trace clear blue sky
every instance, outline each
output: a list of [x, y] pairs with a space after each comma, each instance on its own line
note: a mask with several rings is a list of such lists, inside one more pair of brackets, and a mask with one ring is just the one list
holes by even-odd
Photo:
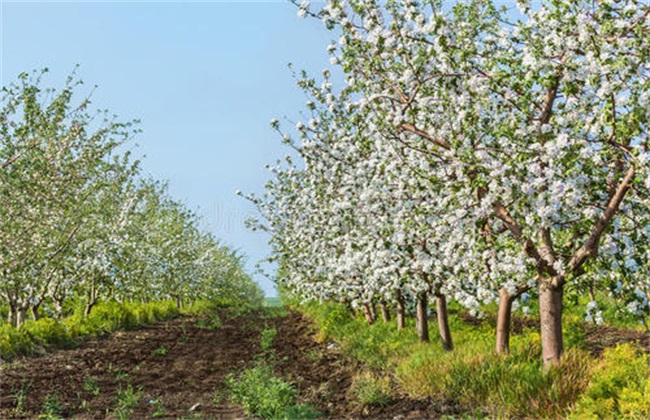
[[[284, 1], [252, 2], [175, 2], [11, 1], [1, 0], [1, 81], [3, 85], [14, 80], [20, 72], [49, 67], [51, 71], [44, 84], [60, 87], [76, 64], [80, 65], [78, 74], [88, 87], [99, 85], [92, 98], [96, 107], [109, 110], [123, 119], [141, 119], [143, 132], [137, 139], [139, 153], [144, 155], [144, 173], [169, 181], [171, 193], [204, 216], [204, 228], [247, 255], [249, 272], [253, 271], [254, 264], [268, 254], [267, 239], [262, 233], [245, 231], [243, 220], [255, 214], [254, 207], [233, 193], [238, 189], [244, 192], [261, 192], [269, 174], [262, 166], [288, 153], [268, 124], [273, 117], [297, 119], [306, 99], [296, 86], [287, 65], [290, 61], [297, 70], [304, 68], [316, 75], [329, 64], [325, 49], [333, 35], [315, 21], [297, 18], [295, 7]], [[272, 283], [261, 276], [254, 276], [269, 296], [275, 294]]]

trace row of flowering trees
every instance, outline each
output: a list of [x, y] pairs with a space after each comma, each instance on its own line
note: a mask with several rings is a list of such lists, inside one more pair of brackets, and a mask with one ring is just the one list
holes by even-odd
[[[295, 165], [291, 159], [272, 168], [275, 175], [263, 197], [251, 196], [265, 220], [256, 225], [271, 232], [274, 256], [280, 264], [279, 284], [307, 299], [331, 299], [363, 308], [372, 320], [371, 302], [397, 304], [399, 324], [410, 301], [415, 304], [421, 338], [426, 340], [426, 305], [435, 299], [442, 342], [448, 350], [453, 346], [446, 318], [446, 301], [452, 299], [475, 311], [489, 302], [499, 302], [496, 351], [508, 353], [511, 309], [519, 297], [531, 294], [538, 296], [544, 364], [553, 364], [563, 355], [562, 314], [565, 290], [594, 296], [601, 291], [625, 300], [630, 310], [641, 316], [648, 315], [650, 236], [650, 138], [647, 131], [650, 115], [650, 5], [640, 0], [517, 2], [518, 12], [488, 0], [460, 1], [453, 5], [437, 0], [417, 1], [331, 0], [315, 11], [308, 2], [296, 3], [300, 15], [318, 18], [339, 37], [328, 48], [331, 63], [344, 80], [335, 80], [326, 69], [320, 82], [303, 73], [298, 84], [310, 96], [305, 121], [297, 123], [297, 138], [282, 130], [278, 120], [271, 123], [304, 161]], [[588, 308], [597, 317], [593, 301]]]
[[0, 305], [8, 307], [10, 324], [20, 326], [30, 311], [35, 319], [46, 313], [61, 315], [73, 297], [86, 303], [86, 315], [101, 298], [138, 300], [173, 299], [180, 305], [197, 299], [223, 296], [244, 301], [262, 293], [243, 271], [241, 258], [210, 235], [199, 231], [197, 217], [181, 204], [168, 197], [164, 184], [140, 179], [138, 165], [125, 150], [129, 139], [137, 132], [132, 123], [122, 123], [104, 112], [90, 113], [88, 100], [74, 102], [73, 91], [79, 82], [71, 77], [62, 90], [45, 90], [40, 87], [44, 73], [22, 74], [16, 83], [3, 87], [0, 117]]

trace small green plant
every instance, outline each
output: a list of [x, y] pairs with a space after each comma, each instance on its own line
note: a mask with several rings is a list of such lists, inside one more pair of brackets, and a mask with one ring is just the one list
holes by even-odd
[[101, 391], [96, 378], [89, 376], [84, 379], [83, 388], [85, 390], [92, 393], [94, 395], [99, 395], [100, 391]]
[[88, 402], [87, 400], [82, 400], [79, 406], [79, 410], [82, 411], [91, 412], [92, 408]]
[[160, 417], [164, 417], [165, 413], [165, 408], [163, 404], [162, 400], [159, 396], [159, 398], [151, 399], [147, 401], [147, 402], [153, 406], [154, 410], [153, 414], [152, 412], [152, 417], [156, 418]]
[[118, 370], [115, 377], [117, 381], [119, 381], [127, 378], [130, 376], [128, 372], [122, 370]]
[[152, 354], [158, 356], [165, 355], [169, 352], [168, 351], [166, 348], [162, 347], [161, 348], [155, 349], [152, 353]]
[[264, 353], [265, 352], [269, 351], [272, 347], [274, 338], [277, 334], [277, 330], [274, 328], [270, 328], [272, 329], [265, 328], [261, 333], [261, 349]]
[[390, 379], [389, 377], [378, 377], [377, 375], [367, 372], [365, 372], [354, 379], [351, 389], [355, 399], [362, 407], [384, 407], [389, 405], [392, 401]]
[[16, 404], [12, 412], [13, 414], [18, 415], [22, 413], [24, 409], [25, 401], [27, 394], [27, 387], [24, 381], [19, 389], [14, 393]]
[[312, 408], [295, 404], [297, 390], [290, 384], [274, 376], [272, 368], [267, 364], [261, 363], [255, 367], [244, 371], [237, 377], [230, 375], [226, 380], [232, 402], [242, 405], [245, 411], [252, 416], [264, 418], [314, 418], [318, 413]]
[[39, 416], [40, 419], [61, 419], [64, 412], [64, 407], [60, 400], [58, 395], [55, 393], [47, 396], [43, 403], [42, 409], [41, 410], [42, 412]]
[[140, 400], [142, 396], [143, 392], [141, 387], [135, 388], [129, 383], [126, 388], [120, 387], [117, 392], [116, 401], [116, 407], [114, 411], [115, 416], [119, 419], [128, 419], [133, 410]]
[[223, 326], [223, 322], [220, 317], [216, 314], [210, 314], [207, 319], [200, 319], [195, 323], [198, 327], [210, 330], [220, 330]]

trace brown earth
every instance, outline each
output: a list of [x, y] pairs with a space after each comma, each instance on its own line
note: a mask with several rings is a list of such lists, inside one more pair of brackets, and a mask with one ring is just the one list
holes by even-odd
[[[229, 419], [246, 417], [241, 407], [228, 403], [224, 395], [224, 380], [229, 373], [235, 373], [253, 365], [260, 357], [260, 332], [265, 328], [275, 328], [277, 332], [272, 351], [263, 357], [271, 360], [277, 374], [298, 387], [301, 402], [313, 405], [327, 418], [389, 418], [406, 419], [439, 417], [443, 413], [454, 413], [452, 408], [429, 401], [419, 401], [397, 396], [387, 408], [359, 407], [350, 391], [353, 378], [359, 367], [326, 344], [315, 341], [310, 323], [299, 314], [290, 312], [284, 316], [272, 317], [260, 311], [233, 318], [221, 313], [223, 327], [210, 330], [195, 317], [183, 317], [162, 322], [136, 330], [117, 332], [103, 337], [89, 340], [80, 347], [72, 350], [61, 350], [39, 357], [25, 358], [0, 367], [0, 418], [36, 418], [55, 405], [59, 414], [67, 418], [118, 418], [118, 393], [129, 389], [143, 393], [129, 418], [194, 418]], [[189, 411], [196, 404], [203, 405], [200, 411]]]
[[[254, 325], [256, 318], [253, 314], [224, 322], [223, 328], [212, 330], [197, 326], [197, 317], [184, 317], [162, 322], [136, 330], [118, 332], [86, 342], [81, 348], [57, 351], [48, 355], [15, 361], [0, 371], [0, 418], [33, 418], [44, 412], [48, 401], [58, 401], [63, 417], [100, 418], [115, 417], [118, 391], [141, 389], [142, 395], [130, 418], [151, 418], [159, 408], [161, 418], [176, 418], [190, 415], [189, 409], [197, 403], [202, 404], [202, 415], [209, 418], [242, 418], [242, 408], [228, 404], [214, 404], [213, 400], [225, 377], [231, 371], [243, 368], [258, 350], [259, 340], [256, 333], [251, 331], [248, 324]], [[25, 395], [20, 410], [16, 410], [20, 394]]]

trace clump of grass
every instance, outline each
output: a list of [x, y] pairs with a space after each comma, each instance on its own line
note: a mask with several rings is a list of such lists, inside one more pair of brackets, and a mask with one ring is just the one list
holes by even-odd
[[260, 347], [263, 352], [267, 352], [272, 348], [274, 339], [277, 334], [277, 330], [274, 328], [265, 328], [261, 333]]
[[39, 416], [39, 418], [44, 419], [60, 419], [64, 413], [64, 407], [60, 400], [58, 395], [55, 393], [47, 396], [43, 403], [41, 411], [43, 412]]
[[94, 395], [99, 395], [100, 391], [101, 391], [96, 378], [89, 376], [84, 379], [83, 388], [85, 390], [92, 393]]
[[150, 415], [154, 418], [164, 417], [165, 415], [165, 408], [161, 398], [159, 397], [160, 398], [150, 399], [146, 402], [152, 405], [154, 409], [153, 413]]
[[166, 355], [168, 352], [169, 351], [165, 348], [163, 347], [156, 349], [152, 351], [152, 355], [160, 356], [162, 355]]
[[129, 383], [126, 388], [120, 387], [117, 392], [116, 401], [116, 407], [114, 411], [115, 416], [120, 420], [129, 418], [133, 411], [133, 410], [140, 400], [143, 394], [142, 387], [135, 388]]
[[210, 330], [220, 330], [223, 326], [223, 322], [220, 317], [216, 314], [211, 314], [205, 319], [200, 319], [195, 323], [198, 327]]
[[242, 405], [247, 414], [256, 417], [269, 419], [313, 418], [317, 416], [317, 412], [309, 406], [296, 404], [297, 390], [290, 384], [275, 376], [272, 367], [266, 363], [260, 363], [256, 366], [246, 370], [237, 376], [230, 375], [226, 380], [226, 384], [229, 390], [230, 398], [232, 402]]
[[364, 372], [354, 378], [350, 391], [353, 395], [354, 399], [362, 407], [384, 407], [392, 404], [392, 393], [390, 381], [390, 377], [386, 376], [379, 376], [370, 372]]

